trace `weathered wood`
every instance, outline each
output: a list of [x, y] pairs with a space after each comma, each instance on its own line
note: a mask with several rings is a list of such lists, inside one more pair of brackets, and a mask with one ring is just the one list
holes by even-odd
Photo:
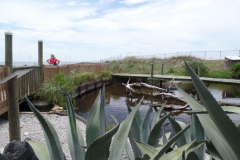
[[39, 82], [42, 83], [43, 83], [43, 41], [42, 40], [38, 40], [38, 64], [40, 67], [39, 77], [40, 75], [39, 79]]
[[13, 73], [12, 58], [12, 33], [10, 32], [5, 32], [5, 66], [10, 67], [10, 73]]
[[19, 109], [18, 101], [17, 88], [17, 77], [15, 77], [11, 79], [7, 82], [8, 90], [8, 110], [9, 128], [9, 134], [10, 142], [13, 142], [11, 141], [16, 140], [21, 141], [20, 130], [20, 126]]

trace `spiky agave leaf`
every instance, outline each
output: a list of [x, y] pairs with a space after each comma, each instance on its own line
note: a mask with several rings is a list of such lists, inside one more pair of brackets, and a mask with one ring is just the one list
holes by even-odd
[[146, 114], [142, 124], [142, 141], [145, 143], [149, 142], [148, 141], [148, 139], [150, 132], [149, 122], [152, 108], [152, 104], [151, 104]]
[[[140, 128], [142, 128], [141, 123], [137, 121], [139, 121], [137, 117], [136, 119], [136, 116], [139, 111], [137, 111], [133, 119], [131, 127], [129, 133], [129, 138], [132, 148], [133, 152], [135, 157], [139, 157], [142, 156], [141, 150], [139, 149], [133, 139], [135, 139], [141, 141], [141, 132], [142, 132]], [[127, 102], [127, 108], [129, 113], [131, 113], [132, 110], [131, 109], [129, 105], [128, 104]]]
[[[197, 115], [204, 129], [204, 130], [209, 138], [212, 139], [212, 142], [216, 148], [223, 158], [224, 159], [237, 159], [233, 151], [225, 137], [221, 134], [219, 130], [208, 114], [199, 114]], [[182, 89], [178, 88], [179, 91], [193, 110], [201, 110], [205, 107], [202, 105], [190, 96], [185, 92]]]
[[[192, 140], [196, 139], [198, 141], [203, 141], [205, 139], [205, 135], [204, 130], [196, 114], [192, 114], [191, 132], [191, 138]], [[205, 160], [205, 150], [206, 148], [204, 144], [203, 147], [202, 145], [199, 149], [198, 148], [195, 152], [199, 158], [199, 160]]]
[[158, 140], [161, 130], [161, 128], [165, 120], [168, 118], [169, 114], [165, 116], [156, 123], [153, 128], [151, 132], [150, 133], [149, 137], [148, 142], [149, 145], [153, 146], [157, 144], [158, 144]]
[[101, 96], [101, 91], [99, 91], [99, 93], [90, 112], [87, 120], [86, 131], [86, 139], [87, 147], [89, 147], [92, 143], [93, 141], [99, 137], [100, 127], [99, 129], [100, 125], [99, 121], [100, 119], [100, 112]]
[[[73, 106], [69, 92], [67, 92], [67, 106], [68, 116], [69, 120], [67, 126], [67, 134], [69, 147], [72, 159], [75, 160], [83, 160], [84, 158], [85, 153], [83, 148], [81, 148], [80, 140], [83, 141], [82, 134], [81, 136], [81, 131], [77, 129], [76, 121], [75, 117], [75, 113], [73, 109]], [[83, 144], [85, 143], [83, 142], [82, 142]]]
[[34, 152], [39, 160], [51, 160], [51, 157], [48, 150], [47, 146], [43, 143], [38, 141], [32, 140], [28, 139], [30, 140], [25, 140], [32, 148]]
[[128, 116], [120, 125], [120, 127], [118, 131], [113, 137], [112, 144], [110, 149], [110, 153], [109, 160], [120, 160], [126, 143], [127, 137], [129, 133], [130, 128], [132, 123], [133, 117], [134, 119], [135, 114], [140, 106], [140, 103], [141, 105], [143, 99], [141, 99], [139, 103], [136, 105], [132, 111]]
[[103, 135], [95, 140], [89, 147], [86, 153], [85, 160], [107, 160], [109, 155], [109, 149], [111, 142], [112, 138], [117, 131], [118, 131], [119, 127], [119, 125], [118, 125], [112, 129], [111, 130], [107, 132]]
[[62, 150], [60, 141], [56, 131], [51, 123], [36, 109], [26, 96], [25, 97], [25, 98], [30, 108], [33, 112], [39, 121], [44, 131], [45, 139], [46, 137], [47, 144], [51, 158], [53, 160], [64, 160], [64, 154]]
[[207, 110], [212, 120], [219, 130], [221, 134], [222, 134], [229, 144], [233, 152], [236, 157], [233, 159], [240, 159], [240, 154], [239, 150], [240, 146], [240, 133], [238, 129], [220, 106], [218, 103], [203, 83], [194, 72], [189, 65], [185, 62], [186, 65], [189, 73], [192, 79], [193, 83], [200, 98], [204, 106]]

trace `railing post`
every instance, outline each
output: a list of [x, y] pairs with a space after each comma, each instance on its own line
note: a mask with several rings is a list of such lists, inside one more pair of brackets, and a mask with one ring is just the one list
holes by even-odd
[[12, 58], [13, 60], [12, 55], [12, 33], [10, 32], [5, 32], [5, 66], [10, 67], [10, 74], [13, 73], [12, 62]]
[[[19, 109], [18, 97], [17, 82], [17, 78], [16, 76], [12, 78], [7, 82], [7, 86], [8, 104], [8, 110], [9, 128], [9, 137], [11, 143], [14, 139], [15, 140], [21, 141], [20, 130], [20, 126]], [[9, 74], [10, 70], [10, 68], [8, 71]]]
[[38, 64], [40, 67], [40, 74], [39, 72], [40, 76], [40, 84], [43, 83], [44, 79], [43, 81], [44, 77], [43, 79], [43, 41], [42, 40], [38, 40]]

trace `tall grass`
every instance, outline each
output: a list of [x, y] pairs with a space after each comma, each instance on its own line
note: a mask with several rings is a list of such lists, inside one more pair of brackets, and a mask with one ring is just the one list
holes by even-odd
[[54, 103], [65, 108], [66, 104], [66, 95], [67, 89], [71, 95], [74, 95], [76, 89], [78, 85], [89, 82], [93, 82], [99, 80], [111, 80], [111, 72], [109, 71], [105, 71], [107, 72], [102, 72], [98, 74], [93, 73], [89, 72], [73, 73], [72, 71], [71, 75], [67, 76], [66, 76], [61, 72], [53, 77], [50, 82], [45, 84], [37, 91], [36, 98], [45, 101]]
[[181, 56], [179, 57], [173, 57], [164, 59], [160, 58], [153, 58], [147, 59], [132, 57], [127, 57], [121, 60], [113, 61], [109, 61], [110, 66], [110, 70], [114, 73], [119, 73], [140, 74], [150, 74], [151, 72], [151, 63], [155, 64], [154, 65], [154, 74], [161, 74], [162, 70], [162, 63], [163, 65], [163, 74], [166, 75], [174, 75], [187, 76], [186, 68], [185, 67], [184, 60], [191, 63], [192, 62], [197, 62], [206, 66], [206, 70], [209, 70], [203, 74], [200, 75], [205, 77], [222, 78], [232, 78], [232, 74], [230, 70], [225, 68], [224, 67], [224, 62], [221, 60], [205, 60], [191, 56]]

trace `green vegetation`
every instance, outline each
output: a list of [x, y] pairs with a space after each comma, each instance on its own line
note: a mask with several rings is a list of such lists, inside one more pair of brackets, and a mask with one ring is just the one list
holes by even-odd
[[[203, 83], [186, 62], [187, 69], [191, 77], [196, 90], [203, 104], [200, 103], [181, 89], [178, 89], [193, 110], [187, 112], [192, 114], [192, 121], [191, 126], [175, 120], [163, 111], [164, 105], [159, 109], [155, 115], [152, 121], [151, 127], [149, 127], [149, 122], [152, 109], [151, 104], [143, 120], [138, 110], [143, 100], [143, 99], [131, 109], [127, 104], [129, 114], [123, 122], [119, 123], [117, 119], [108, 113], [112, 117], [116, 124], [112, 129], [107, 132], [107, 129], [104, 104], [105, 100], [105, 85], [103, 88], [102, 95], [100, 91], [90, 112], [86, 126], [86, 143], [84, 143], [83, 136], [80, 129], [76, 124], [75, 115], [70, 95], [67, 91], [67, 108], [69, 121], [67, 127], [67, 135], [70, 152], [73, 160], [121, 160], [123, 151], [129, 160], [177, 160], [179, 159], [190, 160], [194, 159], [205, 160], [205, 153], [211, 154], [212, 159], [227, 159], [235, 160], [240, 159], [240, 139], [239, 124], [235, 125], [225, 112], [240, 113], [239, 107], [221, 107], [208, 90]], [[45, 134], [47, 146], [40, 142], [33, 140], [25, 140], [30, 144], [39, 160], [64, 160], [64, 155], [58, 135], [53, 126], [32, 104], [27, 97], [25, 97], [29, 106], [41, 124]], [[171, 124], [173, 132], [165, 133], [165, 127]], [[0, 160], [7, 160], [5, 157], [0, 154]], [[166, 115], [160, 119], [158, 118], [162, 112]], [[162, 128], [162, 136], [159, 140], [159, 138]], [[205, 133], [209, 139], [205, 139]]]
[[190, 66], [194, 69], [195, 73], [199, 74], [198, 73], [198, 64], [200, 64], [201, 75], [202, 77], [221, 78], [225, 78], [229, 79], [235, 77], [234, 74], [237, 74], [230, 69], [224, 68], [224, 62], [221, 60], [205, 60], [194, 57], [188, 56], [182, 56], [180, 57], [174, 57], [166, 59], [154, 58], [147, 59], [132, 57], [128, 57], [124, 59], [116, 61], [109, 61], [110, 66], [110, 70], [114, 73], [119, 73], [140, 74], [150, 74], [151, 72], [151, 63], [155, 64], [154, 65], [154, 74], [161, 74], [162, 68], [162, 64], [164, 64], [163, 73], [165, 75], [173, 75], [186, 76], [189, 74], [188, 73], [184, 64], [184, 60], [188, 62]]
[[235, 63], [231, 68], [232, 73], [233, 71], [233, 77], [238, 78], [240, 78], [240, 62], [237, 62], [239, 63]]
[[88, 72], [84, 72], [80, 73], [72, 74], [70, 76], [66, 76], [61, 72], [53, 77], [50, 82], [43, 85], [37, 92], [36, 97], [37, 97], [41, 100], [43, 100], [49, 102], [53, 102], [54, 104], [58, 104], [59, 106], [66, 107], [66, 95], [67, 89], [71, 95], [73, 95], [78, 85], [85, 83], [93, 82], [99, 80], [111, 80], [111, 73], [108, 71], [105, 72], [102, 72], [98, 74], [96, 74]]

